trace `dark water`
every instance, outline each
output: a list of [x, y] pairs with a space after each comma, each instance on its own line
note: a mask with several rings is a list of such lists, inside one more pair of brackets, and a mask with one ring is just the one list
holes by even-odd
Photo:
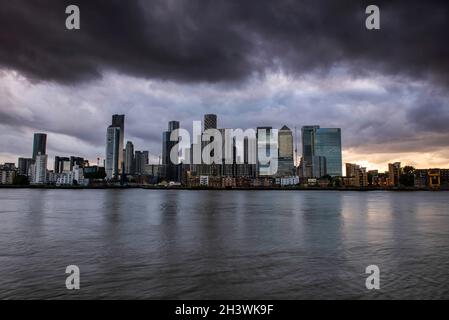
[[[1, 189], [0, 194], [0, 298], [16, 299], [57, 298], [97, 298], [244, 299], [248, 298], [281, 299], [348, 299], [449, 298], [449, 193], [337, 192], [325, 191], [203, 191], [107, 190], [27, 190]], [[365, 267], [372, 264], [378, 265], [381, 272], [381, 288], [378, 292], [365, 288]], [[70, 291], [65, 288], [65, 267], [74, 264], [81, 269], [81, 290]]]

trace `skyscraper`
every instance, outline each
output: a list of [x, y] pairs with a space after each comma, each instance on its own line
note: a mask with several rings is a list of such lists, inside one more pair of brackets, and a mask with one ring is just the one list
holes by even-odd
[[292, 132], [288, 127], [284, 125], [279, 131], [278, 136], [278, 167], [277, 176], [291, 176], [294, 170], [293, 151], [293, 136]]
[[142, 151], [142, 171], [144, 170], [144, 166], [148, 164], [149, 162], [149, 151]]
[[[235, 138], [231, 137], [229, 129], [223, 128], [218, 130], [220, 131], [222, 138], [222, 148], [221, 152], [222, 156], [221, 164], [219, 165], [220, 171], [221, 176], [234, 176], [235, 174], [236, 160], [235, 149]], [[243, 158], [242, 161], [243, 163]]]
[[[221, 170], [218, 164], [214, 162], [211, 164], [203, 163], [205, 159], [203, 159], [203, 153], [205, 148], [213, 141], [214, 141], [214, 137], [210, 137], [204, 141], [203, 140], [206, 136], [204, 131], [211, 129], [217, 129], [217, 115], [213, 114], [205, 114], [203, 124], [204, 130], [201, 137], [201, 164], [195, 165], [196, 170], [199, 175], [215, 175], [213, 176], [219, 175]], [[215, 150], [213, 148], [209, 154], [212, 160], [215, 154]]]
[[122, 154], [122, 149], [120, 149], [120, 134], [121, 130], [120, 127], [110, 125], [107, 130], [106, 153], [105, 169], [107, 178], [110, 179], [118, 177], [119, 173], [120, 154]]
[[206, 114], [204, 117], [204, 130], [213, 129], [217, 129], [217, 115], [215, 114]]
[[168, 131], [171, 132], [177, 129], [179, 129], [179, 121], [170, 121], [168, 124]]
[[119, 148], [118, 163], [119, 173], [121, 173], [123, 165], [124, 159], [123, 151], [124, 149], [124, 133], [125, 133], [124, 129], [124, 125], [125, 115], [121, 115], [115, 114], [112, 117], [112, 126], [115, 127], [119, 127], [120, 129], [119, 144]]
[[112, 117], [112, 121], [111, 125], [107, 128], [106, 147], [105, 170], [108, 179], [117, 178], [122, 172], [124, 168], [124, 123], [125, 115], [114, 114]]
[[162, 141], [162, 152], [163, 176], [168, 180], [175, 181], [179, 181], [180, 177], [178, 173], [178, 165], [176, 165], [178, 158], [176, 154], [175, 159], [171, 159], [171, 156], [170, 156], [172, 148], [177, 144], [177, 141], [170, 141], [171, 134], [174, 130], [179, 129], [179, 121], [170, 121], [168, 124], [168, 131], [163, 132]]
[[341, 129], [337, 128], [321, 128], [318, 126], [304, 126], [302, 129], [302, 136], [303, 154], [301, 162], [301, 172], [303, 177], [321, 177], [325, 175], [336, 176], [342, 176], [342, 157], [341, 134]]
[[170, 136], [171, 132], [169, 131], [164, 131], [162, 135], [162, 164], [165, 165], [169, 165], [170, 163]]
[[332, 176], [330, 177], [342, 176], [342, 157], [341, 134], [341, 128], [320, 128], [316, 130], [315, 143], [315, 155], [321, 157], [325, 158], [326, 168], [326, 174]]
[[314, 164], [316, 161], [314, 151], [314, 143], [316, 130], [320, 127], [318, 126], [303, 126], [301, 130], [302, 142], [302, 150], [301, 169], [301, 173], [303, 177], [315, 177], [324, 175], [324, 172], [319, 171]]
[[35, 161], [37, 155], [40, 153], [40, 154], [45, 155], [46, 153], [46, 145], [47, 135], [43, 133], [35, 133], [34, 135], [33, 146], [33, 150], [32, 157]]
[[124, 158], [125, 164], [125, 174], [129, 174], [130, 175], [134, 174], [135, 163], [134, 154], [134, 146], [132, 142], [131, 141], [127, 141], [125, 149], [125, 160]]
[[[277, 153], [276, 155], [271, 154], [271, 150], [277, 150], [277, 146], [273, 146], [273, 130], [271, 126], [264, 127], [257, 127], [256, 135], [257, 143], [257, 176], [269, 176], [277, 172], [277, 167], [275, 168], [272, 163], [262, 163], [261, 159], [266, 159], [273, 158], [277, 157]], [[277, 141], [274, 142], [277, 144]], [[262, 134], [265, 133], [265, 135]]]
[[148, 163], [149, 157], [149, 152], [147, 151], [135, 151], [135, 170], [134, 170], [136, 174], [144, 174], [145, 165], [149, 164]]
[[173, 130], [179, 129], [179, 121], [170, 121], [168, 124], [168, 131], [163, 132], [163, 137], [162, 160], [162, 164], [167, 165], [171, 163], [170, 154], [172, 147], [178, 142], [174, 141], [170, 141], [170, 137]]

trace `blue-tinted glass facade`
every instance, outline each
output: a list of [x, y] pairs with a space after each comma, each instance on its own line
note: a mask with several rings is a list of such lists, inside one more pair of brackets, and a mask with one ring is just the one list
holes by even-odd
[[304, 126], [302, 129], [302, 138], [303, 156], [304, 160], [308, 162], [311, 162], [314, 155], [314, 138], [316, 130], [319, 129], [319, 126]]
[[342, 157], [341, 134], [341, 129], [337, 128], [320, 128], [316, 129], [315, 138], [315, 156], [324, 157], [326, 162], [326, 173], [331, 176], [342, 176]]

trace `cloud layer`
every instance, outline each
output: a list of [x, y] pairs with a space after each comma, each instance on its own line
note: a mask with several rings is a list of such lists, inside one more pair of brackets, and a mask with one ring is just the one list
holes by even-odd
[[0, 64], [18, 70], [31, 78], [64, 82], [76, 82], [99, 77], [106, 69], [142, 77], [184, 81], [205, 81], [240, 80], [258, 72], [280, 68], [289, 73], [299, 74], [313, 70], [327, 70], [338, 63], [348, 63], [353, 72], [361, 73], [374, 69], [390, 74], [402, 73], [418, 77], [431, 77], [448, 84], [449, 60], [449, 43], [447, 39], [449, 7], [446, 1], [375, 1], [381, 9], [381, 31], [367, 31], [365, 27], [365, 7], [373, 1], [319, 1], [265, 0], [251, 1], [229, 0], [200, 0], [104, 1], [76, 0], [81, 12], [81, 31], [65, 30], [65, 7], [74, 1], [39, 0], [35, 1], [17, 0], [4, 3], [0, 11]]

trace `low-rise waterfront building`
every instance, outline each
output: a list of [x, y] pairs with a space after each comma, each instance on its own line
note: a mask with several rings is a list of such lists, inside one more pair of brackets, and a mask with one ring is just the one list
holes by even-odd
[[393, 187], [398, 187], [400, 184], [401, 167], [401, 163], [400, 162], [396, 162], [394, 163], [390, 163], [388, 166], [389, 169], [388, 174], [388, 186]]
[[367, 169], [356, 164], [346, 163], [346, 176], [343, 180], [343, 184], [346, 186], [351, 187], [367, 187], [368, 185], [368, 174]]

